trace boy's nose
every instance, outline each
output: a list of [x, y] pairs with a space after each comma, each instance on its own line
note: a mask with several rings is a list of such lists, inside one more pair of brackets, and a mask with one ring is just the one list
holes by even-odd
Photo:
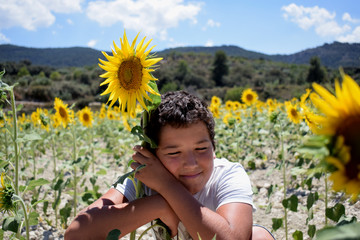
[[192, 166], [197, 165], [197, 162], [195, 154], [194, 154], [191, 152], [187, 154], [184, 160], [184, 165], [187, 166]]

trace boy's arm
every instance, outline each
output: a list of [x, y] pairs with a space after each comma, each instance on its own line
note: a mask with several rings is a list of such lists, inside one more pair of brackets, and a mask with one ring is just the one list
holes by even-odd
[[244, 203], [229, 203], [222, 206], [215, 212], [203, 206], [178, 182], [176, 183], [170, 183], [170, 185], [159, 192], [166, 200], [189, 232], [193, 239], [198, 239], [198, 233], [202, 240], [211, 239], [216, 235], [216, 240], [227, 239], [250, 239], [252, 228], [252, 206]]
[[117, 189], [110, 189], [107, 193], [88, 207], [80, 212], [67, 229], [65, 235], [65, 240], [80, 239], [105, 239], [109, 232], [114, 229], [119, 229], [121, 232], [121, 237], [131, 232], [141, 226], [155, 219], [160, 218], [169, 225], [173, 225], [172, 229], [176, 234], [176, 229], [178, 221], [176, 216], [173, 212], [173, 218], [170, 216], [172, 211], [166, 202], [160, 195], [156, 195], [139, 199], [131, 202], [126, 202], [124, 197]]
[[213, 239], [215, 234], [217, 240], [226, 239], [250, 239], [252, 228], [252, 206], [245, 203], [229, 203], [222, 206], [215, 212], [199, 203], [191, 194], [162, 164], [154, 155], [142, 147], [134, 149], [138, 152], [133, 155], [133, 159], [137, 162], [132, 163], [131, 167], [134, 169], [141, 164], [146, 164], [146, 167], [137, 172], [134, 176], [151, 188], [158, 192], [167, 202], [183, 224], [193, 239], [198, 239], [199, 234], [202, 240]]

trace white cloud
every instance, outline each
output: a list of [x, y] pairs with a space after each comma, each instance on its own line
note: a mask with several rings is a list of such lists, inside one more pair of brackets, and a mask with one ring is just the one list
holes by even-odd
[[97, 22], [102, 26], [111, 26], [119, 22], [123, 23], [124, 28], [142, 32], [151, 36], [157, 35], [163, 40], [167, 39], [167, 30], [175, 27], [180, 23], [178, 22], [188, 20], [195, 25], [197, 22], [196, 16], [200, 11], [203, 4], [200, 2], [183, 3], [183, 0], [144, 0], [140, 1], [130, 0], [115, 0], [111, 1], [97, 0], [99, 1], [90, 2], [86, 11], [87, 16], [91, 19]]
[[7, 43], [11, 42], [9, 38], [8, 38], [3, 34], [0, 32], [0, 43]]
[[338, 41], [342, 42], [357, 43], [355, 42], [359, 43], [360, 41], [360, 26], [359, 26], [355, 28], [352, 33], [351, 33], [347, 35], [338, 37], [337, 40]]
[[70, 19], [68, 19], [66, 20], [69, 25], [73, 25], [73, 21]]
[[212, 40], [208, 40], [205, 44], [206, 47], [210, 47], [214, 46], [214, 42]]
[[98, 41], [96, 40], [90, 40], [87, 44], [87, 46], [92, 48], [93, 47], [97, 44]]
[[360, 22], [360, 20], [358, 19], [353, 19], [350, 14], [346, 12], [346, 13], [343, 14], [342, 20], [347, 21], [352, 23], [356, 23]]
[[219, 22], [217, 22], [212, 19], [208, 19], [206, 26], [205, 26], [201, 29], [205, 31], [207, 28], [208, 27], [220, 27], [221, 25], [221, 23]]
[[324, 8], [319, 8], [318, 6], [310, 7], [299, 6], [293, 3], [287, 6], [283, 6], [282, 9], [284, 12], [283, 16], [284, 18], [293, 22], [297, 24], [301, 29], [307, 30], [312, 27], [314, 27], [317, 34], [323, 37], [328, 36], [337, 36], [347, 32], [352, 29], [349, 25], [345, 25], [341, 26], [335, 21], [336, 13], [331, 13]]
[[26, 1], [20, 0], [13, 0], [11, 1], [3, 1], [0, 5], [0, 29], [15, 27], [21, 27], [27, 30], [35, 30], [41, 27], [48, 27], [52, 25], [55, 21], [55, 17], [52, 13], [68, 13], [81, 11], [81, 3], [85, 0], [30, 0]]

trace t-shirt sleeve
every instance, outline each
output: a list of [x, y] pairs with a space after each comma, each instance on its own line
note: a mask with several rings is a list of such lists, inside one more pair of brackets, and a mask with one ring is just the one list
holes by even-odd
[[115, 187], [115, 189], [116, 189], [126, 197], [129, 202], [135, 200], [136, 196], [136, 191], [133, 182], [128, 178], [127, 177], [123, 184], [118, 183]]
[[221, 178], [219, 179], [217, 184], [216, 199], [216, 209], [225, 204], [229, 203], [238, 202], [250, 204], [253, 208], [255, 210], [253, 203], [252, 196], [253, 194], [250, 180], [247, 174], [242, 165], [238, 164], [234, 164], [232, 167], [223, 173]]

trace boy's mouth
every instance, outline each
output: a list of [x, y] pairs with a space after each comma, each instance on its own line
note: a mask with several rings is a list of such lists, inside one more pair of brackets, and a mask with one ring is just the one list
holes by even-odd
[[197, 172], [199, 173], [192, 173], [188, 174], [180, 175], [181, 178], [190, 179], [198, 177], [201, 173], [202, 172]]

